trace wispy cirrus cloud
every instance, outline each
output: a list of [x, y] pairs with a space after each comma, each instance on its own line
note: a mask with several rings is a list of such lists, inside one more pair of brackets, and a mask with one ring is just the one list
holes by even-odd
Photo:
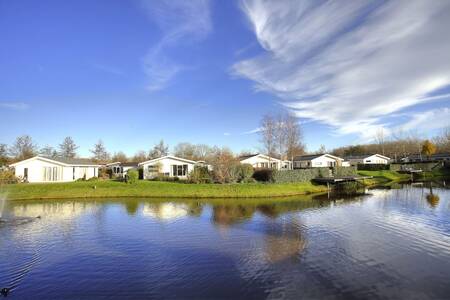
[[447, 97], [439, 95], [428, 96], [450, 85], [450, 2], [413, 0], [405, 1], [300, 1], [293, 0], [279, 1], [243, 0], [241, 7], [251, 24], [257, 39], [264, 51], [260, 55], [238, 62], [232, 67], [233, 73], [255, 82], [255, 90], [269, 92], [278, 96], [282, 103], [300, 117], [333, 126], [338, 134], [357, 134], [363, 137], [374, 136], [377, 129], [381, 127], [388, 129], [393, 126], [386, 118], [407, 108], [432, 101], [448, 101]]
[[15, 110], [25, 110], [29, 109], [30, 106], [27, 104], [23, 102], [0, 102], [0, 108]]
[[153, 22], [155, 22], [162, 32], [162, 37], [157, 44], [152, 47], [143, 59], [144, 70], [149, 80], [147, 87], [150, 91], [160, 90], [166, 87], [173, 78], [179, 73], [188, 67], [170, 57], [167, 53], [172, 49], [182, 44], [184, 45], [204, 39], [212, 31], [212, 26], [209, 0], [173, 0], [151, 1], [141, 1], [144, 8]]

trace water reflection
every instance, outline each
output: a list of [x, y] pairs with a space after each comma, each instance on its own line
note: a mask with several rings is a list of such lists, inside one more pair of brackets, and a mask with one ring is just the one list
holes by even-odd
[[12, 217], [31, 217], [41, 215], [41, 220], [19, 226], [0, 227], [0, 287], [15, 286], [12, 295], [18, 299], [35, 298], [57, 299], [76, 298], [188, 298], [193, 299], [216, 298], [326, 298], [330, 299], [407, 298], [445, 298], [450, 292], [448, 281], [450, 274], [450, 191], [435, 185], [422, 184], [417, 186], [403, 185], [392, 188], [370, 190], [368, 195], [355, 197], [341, 196], [328, 200], [328, 195], [308, 196], [298, 198], [264, 199], [169, 200], [165, 199], [123, 199], [8, 202], [4, 213]]

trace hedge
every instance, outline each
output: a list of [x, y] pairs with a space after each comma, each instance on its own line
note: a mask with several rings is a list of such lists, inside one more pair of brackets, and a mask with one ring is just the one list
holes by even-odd
[[318, 177], [325, 177], [336, 176], [334, 177], [352, 176], [357, 175], [357, 171], [355, 167], [335, 167], [331, 169], [326, 167], [324, 168], [296, 169], [297, 170], [274, 170], [272, 174], [272, 181], [278, 183], [287, 183], [304, 182], [308, 182]]
[[317, 177], [326, 177], [330, 176], [329, 168], [312, 168], [308, 169], [286, 170], [277, 170], [273, 172], [272, 177], [274, 182], [279, 183], [307, 182]]
[[354, 167], [345, 167], [337, 166], [333, 168], [333, 176], [335, 177], [339, 177], [352, 176], [357, 175], [357, 169]]
[[391, 170], [390, 166], [392, 165], [388, 164], [358, 164], [357, 167], [358, 170], [373, 171]]

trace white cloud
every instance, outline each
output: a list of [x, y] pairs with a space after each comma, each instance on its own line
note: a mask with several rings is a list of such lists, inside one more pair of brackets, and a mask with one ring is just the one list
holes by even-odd
[[424, 132], [428, 132], [432, 130], [450, 126], [450, 108], [440, 108], [438, 109], [434, 109], [423, 112], [417, 113], [412, 115], [410, 120], [404, 124], [401, 125], [396, 128], [396, 131], [402, 132], [406, 132], [413, 131], [419, 129]]
[[28, 104], [21, 102], [0, 102], [0, 108], [2, 108], [14, 110], [25, 110], [29, 108], [30, 107]]
[[249, 0], [242, 2], [242, 9], [249, 19], [259, 43], [265, 51], [261, 55], [236, 63], [233, 67], [233, 73], [253, 81], [256, 90], [269, 92], [278, 96], [282, 102], [299, 117], [316, 121], [333, 126], [338, 134], [359, 134], [362, 138], [373, 137], [378, 128], [383, 127], [388, 131], [392, 124], [387, 123], [386, 117], [418, 104], [447, 99], [438, 95], [434, 97], [426, 96], [450, 84], [450, 1], [427, 1], [417, 0], [384, 2], [376, 1], [269, 1]]
[[158, 43], [151, 48], [143, 59], [144, 70], [149, 80], [148, 89], [152, 91], [159, 90], [165, 88], [176, 75], [186, 67], [172, 59], [167, 53], [170, 49], [180, 45], [202, 40], [212, 31], [212, 24], [210, 14], [209, 0], [192, 0], [188, 1], [180, 0], [149, 1], [142, 1], [143, 6], [152, 21], [156, 23], [162, 32], [162, 37]]
[[224, 136], [228, 136], [232, 135], [228, 132], [223, 133]]

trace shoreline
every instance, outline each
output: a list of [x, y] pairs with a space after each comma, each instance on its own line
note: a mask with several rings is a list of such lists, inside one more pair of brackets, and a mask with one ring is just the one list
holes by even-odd
[[[89, 181], [62, 183], [50, 183], [16, 184], [0, 186], [0, 193], [7, 196], [8, 201], [16, 201], [69, 199], [136, 198], [203, 199], [244, 199], [289, 197], [324, 194], [328, 192], [327, 186], [310, 182], [288, 183], [212, 184], [194, 184], [174, 182], [148, 181], [140, 181], [135, 184], [130, 184], [109, 180], [102, 181]], [[367, 187], [385, 186], [396, 182], [400, 182], [410, 179], [410, 176], [393, 171], [359, 171], [358, 175], [370, 175], [374, 178], [364, 180], [363, 184]]]

